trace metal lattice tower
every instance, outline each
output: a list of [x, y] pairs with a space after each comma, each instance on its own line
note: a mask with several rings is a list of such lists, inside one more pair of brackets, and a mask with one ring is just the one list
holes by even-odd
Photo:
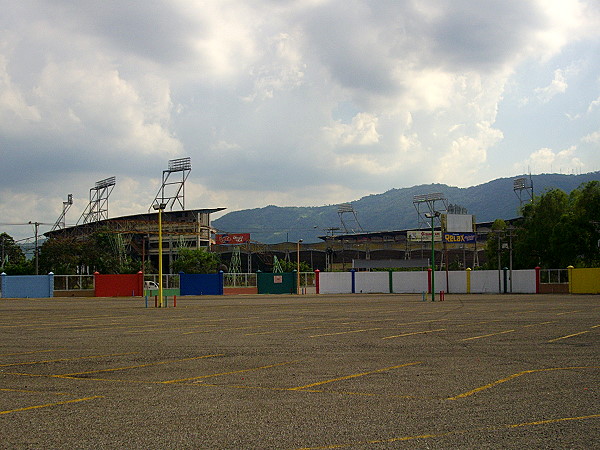
[[[338, 206], [338, 214], [342, 227], [346, 233], [354, 233], [363, 232], [362, 226], [360, 224], [358, 220], [356, 212], [353, 207], [351, 203], [344, 203], [339, 205]], [[347, 216], [345, 221], [344, 216]]]
[[[162, 178], [162, 184], [148, 211], [150, 212], [154, 204], [165, 204], [167, 209], [172, 210], [176, 203], [181, 207], [181, 210], [185, 210], [185, 182], [191, 171], [191, 157], [173, 159], [168, 161], [168, 169], [163, 171]], [[181, 179], [173, 179], [177, 176], [172, 174], [181, 174]]]
[[518, 178], [513, 181], [513, 190], [519, 199], [519, 207], [522, 208], [523, 204], [529, 202], [533, 202], [533, 196], [534, 198], [533, 189], [533, 182], [530, 175], [528, 180], [524, 177]]
[[443, 193], [432, 193], [413, 196], [413, 204], [417, 212], [418, 216], [419, 229], [431, 228], [430, 223], [431, 219], [426, 217], [425, 214], [434, 214], [436, 211], [442, 213], [447, 212], [448, 208], [448, 202]]
[[237, 246], [234, 246], [231, 259], [230, 268], [229, 272], [232, 273], [237, 274], [241, 273], [241, 256], [240, 247], [236, 245]]
[[69, 210], [73, 203], [73, 198], [72, 194], [68, 194], [67, 201], [63, 203], [63, 207], [61, 215], [59, 217], [51, 229], [51, 231], [53, 231], [59, 229], [64, 229], [66, 226], [65, 219], [67, 211]]
[[276, 255], [274, 255], [273, 258], [273, 273], [283, 273], [283, 270], [280, 262]]
[[109, 178], [96, 182], [94, 187], [90, 189], [89, 199], [89, 203], [77, 222], [77, 225], [90, 223], [108, 219], [108, 203], [109, 197], [116, 183], [116, 179], [114, 176]]

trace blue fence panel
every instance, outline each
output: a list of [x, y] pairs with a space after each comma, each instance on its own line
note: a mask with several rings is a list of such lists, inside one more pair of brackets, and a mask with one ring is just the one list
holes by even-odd
[[186, 274], [180, 271], [180, 296], [193, 295], [223, 295], [223, 271], [216, 274]]
[[51, 273], [47, 275], [24, 275], [10, 276], [3, 273], [0, 278], [1, 288], [0, 286], [1, 297], [6, 298], [46, 298], [53, 297], [54, 283], [54, 275]]

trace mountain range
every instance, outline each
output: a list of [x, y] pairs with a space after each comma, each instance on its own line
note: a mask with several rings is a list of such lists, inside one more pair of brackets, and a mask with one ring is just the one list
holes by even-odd
[[584, 183], [594, 180], [600, 180], [600, 171], [577, 175], [547, 174], [527, 176], [523, 175], [510, 178], [501, 178], [482, 184], [466, 188], [451, 187], [445, 184], [429, 184], [397, 189], [392, 189], [380, 194], [372, 194], [351, 202], [353, 212], [338, 213], [339, 204], [314, 207], [281, 207], [270, 205], [266, 207], [234, 211], [212, 221], [212, 225], [220, 232], [233, 233], [251, 233], [251, 240], [265, 243], [294, 242], [300, 239], [307, 243], [320, 241], [319, 236], [333, 233], [386, 231], [419, 228], [419, 215], [413, 201], [415, 195], [439, 193], [446, 198], [448, 204], [459, 206], [466, 209], [466, 213], [474, 215], [477, 222], [485, 222], [497, 219], [511, 219], [519, 216], [520, 199], [528, 200], [529, 190], [514, 191], [514, 183], [517, 178], [525, 178], [529, 186], [531, 180], [534, 195], [540, 195], [550, 189], [557, 188], [569, 193]]

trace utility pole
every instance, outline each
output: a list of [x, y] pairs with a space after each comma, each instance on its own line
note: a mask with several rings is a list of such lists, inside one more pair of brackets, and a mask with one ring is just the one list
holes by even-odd
[[29, 221], [29, 224], [33, 224], [35, 228], [35, 251], [34, 255], [35, 261], [35, 274], [37, 275], [39, 274], [38, 247], [38, 230], [40, 223], [36, 222], [33, 222]]

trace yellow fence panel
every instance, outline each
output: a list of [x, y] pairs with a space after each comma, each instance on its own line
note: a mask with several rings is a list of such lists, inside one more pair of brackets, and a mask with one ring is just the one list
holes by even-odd
[[570, 291], [574, 294], [600, 294], [600, 268], [569, 268]]

